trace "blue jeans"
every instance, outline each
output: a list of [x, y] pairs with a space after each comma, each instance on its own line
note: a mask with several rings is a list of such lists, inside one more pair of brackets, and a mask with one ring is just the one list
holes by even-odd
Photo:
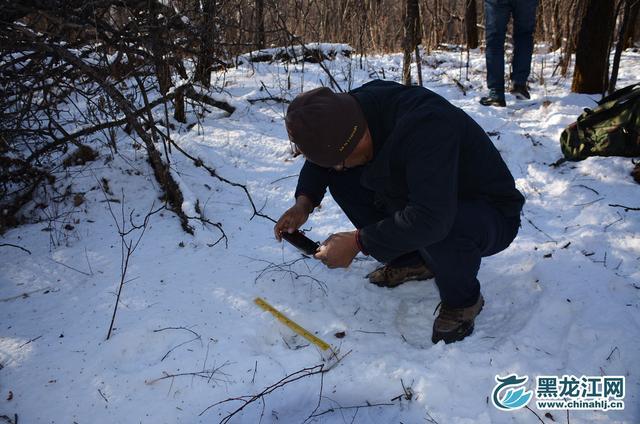
[[515, 84], [524, 85], [530, 73], [533, 48], [533, 35], [535, 28], [538, 0], [484, 0], [486, 51], [487, 85], [489, 89], [504, 93], [504, 46], [507, 27], [510, 16], [513, 16], [513, 51], [511, 81]]
[[[516, 237], [520, 224], [520, 216], [508, 218], [504, 216], [495, 208], [484, 200], [459, 199], [455, 220], [450, 232], [443, 240], [392, 260], [391, 265], [407, 266], [423, 260], [435, 275], [435, 281], [440, 293], [441, 300], [450, 307], [468, 307], [475, 303], [480, 292], [480, 284], [477, 277], [482, 257], [491, 256], [507, 248]], [[329, 189], [334, 199], [356, 228], [361, 228], [375, 223], [390, 216], [392, 212], [387, 210], [377, 199], [374, 192], [360, 185], [361, 167], [342, 172], [332, 172], [329, 179]]]

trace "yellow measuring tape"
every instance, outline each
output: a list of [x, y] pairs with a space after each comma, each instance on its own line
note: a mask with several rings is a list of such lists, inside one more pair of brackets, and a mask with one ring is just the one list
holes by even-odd
[[254, 300], [254, 302], [265, 311], [269, 312], [282, 323], [296, 333], [315, 345], [323, 351], [331, 350], [331, 346], [327, 343], [314, 335], [290, 319], [263, 299], [257, 296]]

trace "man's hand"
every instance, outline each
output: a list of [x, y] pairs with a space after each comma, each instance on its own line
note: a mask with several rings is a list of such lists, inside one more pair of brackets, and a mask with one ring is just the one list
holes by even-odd
[[292, 233], [303, 225], [307, 221], [309, 214], [313, 209], [312, 202], [307, 197], [300, 195], [296, 200], [296, 204], [285, 212], [279, 219], [274, 227], [274, 232], [275, 236], [278, 241], [282, 240], [281, 234], [284, 232]]
[[356, 238], [356, 231], [350, 232], [342, 232], [331, 235], [328, 239], [323, 242], [314, 257], [320, 260], [329, 268], [345, 268], [349, 266], [360, 250]]

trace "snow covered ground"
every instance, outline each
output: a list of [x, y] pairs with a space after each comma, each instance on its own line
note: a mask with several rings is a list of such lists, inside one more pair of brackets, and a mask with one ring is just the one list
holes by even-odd
[[[490, 135], [505, 159], [526, 199], [520, 234], [508, 250], [483, 261], [479, 277], [486, 303], [472, 336], [459, 343], [433, 345], [430, 340], [438, 293], [433, 281], [411, 282], [393, 290], [371, 286], [364, 277], [378, 263], [362, 255], [349, 269], [331, 270], [274, 240], [271, 221], [253, 215], [244, 192], [214, 179], [177, 152], [172, 155], [173, 168], [185, 192], [185, 210], [195, 210], [196, 200], [207, 219], [221, 223], [229, 241], [214, 245], [221, 233], [194, 221], [195, 237], [184, 233], [173, 213], [163, 211], [150, 217], [148, 227], [130, 261], [111, 340], [106, 339], [120, 277], [121, 258], [120, 239], [106, 201], [108, 197], [116, 218], [132, 213], [137, 224], [157, 201], [158, 191], [148, 164], [123, 136], [119, 154], [112, 157], [106, 148], [96, 162], [69, 170], [66, 182], [74, 193], [84, 193], [84, 204], [50, 204], [45, 212], [62, 218], [10, 230], [0, 241], [28, 248], [31, 254], [8, 245], [0, 248], [0, 414], [23, 423], [216, 423], [243, 404], [238, 400], [211, 406], [226, 399], [257, 394], [290, 374], [322, 363], [320, 352], [257, 307], [253, 301], [259, 295], [346, 355], [331, 371], [292, 382], [253, 403], [232, 418], [231, 423], [283, 422], [362, 423], [619, 423], [640, 423], [640, 212], [610, 205], [640, 206], [640, 188], [629, 175], [633, 163], [627, 158], [591, 158], [581, 162], [549, 166], [561, 157], [558, 140], [562, 129], [599, 96], [569, 94], [570, 80], [552, 75], [559, 54], [537, 51], [530, 85], [534, 102], [503, 108], [484, 108], [477, 103], [484, 90], [484, 56], [472, 51], [467, 81], [462, 53], [438, 51], [425, 58], [424, 84], [473, 116]], [[286, 104], [270, 101], [248, 102], [261, 97], [290, 97], [329, 81], [319, 65], [246, 64], [216, 77], [225, 97], [238, 107], [231, 117], [215, 112], [174, 136], [185, 150], [200, 157], [224, 177], [247, 186], [261, 212], [277, 219], [290, 204], [302, 158], [292, 159], [283, 123]], [[501, 412], [490, 403], [496, 375], [529, 375], [528, 389], [533, 389], [536, 375], [626, 376], [625, 410], [621, 411], [546, 411], [535, 408]], [[343, 88], [356, 87], [372, 78], [400, 79], [401, 55], [339, 57], [325, 64]], [[329, 195], [305, 226], [313, 239], [321, 241], [334, 232], [352, 229]], [[624, 52], [618, 87], [637, 81], [640, 53]], [[101, 178], [108, 180], [110, 194], [99, 189]], [[411, 401], [403, 397], [403, 385], [413, 393]], [[133, 231], [126, 239], [135, 241], [141, 232]]]

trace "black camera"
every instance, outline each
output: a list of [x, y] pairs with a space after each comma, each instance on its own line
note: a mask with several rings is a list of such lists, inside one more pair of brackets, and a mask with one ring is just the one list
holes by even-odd
[[307, 237], [301, 232], [297, 230], [292, 233], [284, 232], [281, 233], [282, 238], [306, 254], [312, 256], [315, 254], [320, 245], [319, 243], [312, 240]]

